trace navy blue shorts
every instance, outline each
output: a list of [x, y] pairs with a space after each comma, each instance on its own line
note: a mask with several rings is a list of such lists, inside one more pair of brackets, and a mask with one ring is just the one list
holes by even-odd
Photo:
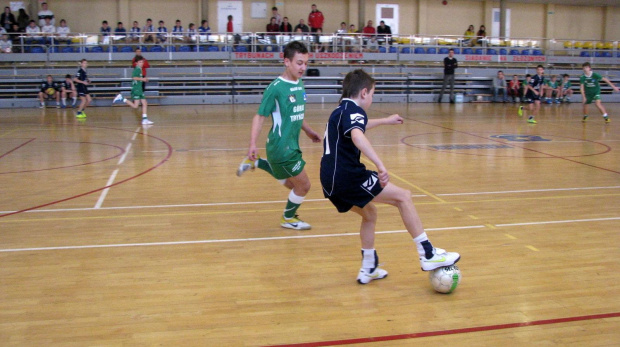
[[89, 94], [87, 86], [86, 86], [82, 84], [77, 84], [76, 88], [78, 96], [85, 96]]
[[539, 95], [534, 94], [531, 90], [528, 90], [526, 94], [526, 99], [528, 99], [528, 102], [531, 103], [535, 102], [536, 101], [540, 101], [540, 93], [539, 91]]
[[362, 208], [374, 199], [383, 189], [380, 184], [377, 172], [368, 170], [367, 169], [366, 173], [356, 179], [350, 179], [349, 182], [362, 182], [360, 183], [345, 185], [338, 185], [335, 192], [330, 196], [324, 191], [324, 196], [330, 200], [340, 213], [348, 212], [353, 206], [356, 206]]

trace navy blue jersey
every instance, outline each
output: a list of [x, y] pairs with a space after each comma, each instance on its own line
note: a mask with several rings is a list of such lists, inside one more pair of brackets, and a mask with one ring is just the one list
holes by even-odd
[[52, 89], [57, 90], [59, 89], [59, 85], [55, 82], [49, 83], [47, 81], [43, 81], [41, 85], [41, 92], [45, 93], [47, 90], [51, 88]]
[[80, 68], [76, 74], [76, 78], [81, 81], [86, 81], [87, 79], [87, 74], [85, 70], [80, 67]]
[[534, 75], [530, 80], [529, 85], [535, 90], [539, 92], [544, 84], [544, 76]]
[[60, 82], [59, 84], [61, 88], [65, 88], [67, 90], [71, 90], [72, 88], [72, 84], [69, 82], [65, 80], [65, 81]]
[[320, 176], [322, 185], [326, 195], [330, 196], [334, 193], [344, 189], [352, 185], [358, 186], [361, 182], [358, 181], [367, 179], [366, 168], [360, 161], [361, 152], [355, 145], [351, 137], [351, 132], [354, 128], [365, 132], [368, 121], [367, 113], [351, 99], [342, 99], [340, 104], [331, 115], [327, 124], [324, 140], [324, 153], [321, 161]]

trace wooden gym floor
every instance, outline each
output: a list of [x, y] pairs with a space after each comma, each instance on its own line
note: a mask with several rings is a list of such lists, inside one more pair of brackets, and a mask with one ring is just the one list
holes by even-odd
[[[263, 172], [250, 172], [238, 179], [234, 173], [247, 148], [251, 118], [257, 105], [153, 107], [148, 111], [155, 124], [147, 129], [138, 125], [138, 114], [126, 107], [90, 108], [85, 122], [76, 121], [71, 110], [4, 109], [0, 120], [0, 346], [256, 346], [297, 344], [301, 346], [518, 345], [567, 345], [612, 346], [620, 342], [620, 271], [620, 104], [606, 104], [613, 122], [606, 125], [598, 114], [581, 124], [581, 105], [543, 105], [538, 125], [530, 125], [516, 115], [516, 105], [374, 104], [370, 117], [398, 113], [407, 118], [404, 125], [373, 129], [368, 135], [391, 173], [391, 182], [409, 189], [434, 245], [461, 253], [462, 282], [453, 295], [433, 293], [426, 274], [420, 270], [415, 248], [394, 207], [380, 205], [376, 250], [390, 277], [361, 287], [355, 280], [360, 265], [359, 216], [339, 213], [322, 197], [318, 174], [322, 147], [301, 136], [304, 155], [313, 186], [299, 213], [314, 229], [302, 232], [280, 229], [279, 220], [288, 192]], [[306, 120], [322, 135], [327, 117], [335, 105], [308, 105]]]

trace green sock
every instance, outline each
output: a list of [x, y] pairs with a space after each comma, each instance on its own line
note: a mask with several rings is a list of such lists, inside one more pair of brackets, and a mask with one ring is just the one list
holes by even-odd
[[256, 160], [256, 167], [265, 171], [271, 175], [273, 176], [273, 172], [270, 165], [267, 160], [260, 158]]
[[294, 192], [295, 191], [291, 190], [284, 212], [284, 218], [286, 219], [290, 219], [296, 216], [296, 212], [301, 205], [304, 199], [304, 197], [297, 196]]

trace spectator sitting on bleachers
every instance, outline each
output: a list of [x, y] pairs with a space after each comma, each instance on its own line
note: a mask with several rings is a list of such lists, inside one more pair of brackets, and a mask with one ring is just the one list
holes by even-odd
[[198, 41], [198, 33], [197, 31], [194, 23], [190, 23], [188, 27], [187, 35], [186, 38], [186, 42], [190, 43], [194, 43]]
[[528, 87], [527, 87], [530, 83], [532, 77], [531, 74], [527, 74], [525, 77], [525, 79], [522, 84], [522, 93], [521, 102], [529, 102], [529, 101], [526, 97], [528, 89]]
[[159, 24], [159, 27], [157, 29], [157, 41], [158, 43], [162, 43], [166, 42], [167, 38], [167, 35], [168, 31], [163, 20], [160, 20], [158, 24]]
[[148, 18], [144, 27], [142, 31], [144, 34], [144, 42], [154, 42], [154, 37], [153, 33], [155, 32], [155, 29], [152, 23], [152, 22], [151, 18]]
[[323, 37], [322, 33], [322, 29], [318, 28], [315, 35], [313, 35], [313, 51], [316, 52], [327, 52], [328, 50], [328, 42], [320, 42], [322, 41], [321, 37]]
[[381, 35], [382, 38], [388, 41], [389, 45], [390, 44], [392, 43], [391, 36], [392, 35], [391, 28], [390, 26], [387, 26], [383, 20], [382, 21], [381, 19], [380, 24], [377, 28], [377, 34]]
[[14, 15], [11, 12], [10, 6], [6, 6], [4, 10], [4, 12], [0, 17], [0, 27], [4, 28], [7, 32], [11, 30], [13, 24], [17, 22]]
[[130, 28], [130, 32], [129, 39], [131, 42], [139, 42], [141, 30], [137, 21], [134, 21], [133, 24], [132, 28]]
[[484, 25], [481, 25], [476, 35], [476, 40], [477, 44], [483, 45], [482, 44], [486, 38], [486, 29]]
[[271, 16], [270, 23], [266, 25], [266, 32], [269, 33], [275, 33], [279, 32], [280, 28], [279, 27], [277, 23], [276, 25], [276, 18]]
[[285, 33], [292, 33], [292, 26], [289, 22], [288, 17], [284, 17], [282, 22], [280, 25], [280, 32]]
[[340, 28], [337, 30], [336, 30], [335, 34], [342, 35], [342, 34], [346, 34], [347, 32], [346, 22], [341, 22], [340, 24]]
[[175, 39], [182, 40], [184, 35], [183, 27], [180, 20], [178, 18], [175, 23], [175, 25], [172, 29], [172, 34]]
[[57, 37], [56, 38], [57, 41], [66, 42], [70, 42], [71, 38], [69, 36], [70, 32], [70, 28], [68, 27], [65, 19], [61, 19], [60, 22], [60, 26], [56, 28]]
[[497, 102], [497, 97], [499, 93], [501, 93], [503, 98], [502, 102], [507, 102], [507, 85], [505, 77], [503, 71], [501, 71], [501, 70], [497, 72], [497, 76], [493, 78], [493, 87], [492, 85], [493, 93], [493, 102]]
[[12, 53], [12, 41], [10, 40], [9, 39], [7, 34], [2, 34], [0, 38], [0, 53]]
[[211, 32], [211, 28], [209, 27], [208, 22], [207, 20], [202, 20], [201, 25], [198, 29], [198, 30], [200, 34], [210, 33]]
[[357, 29], [356, 31], [356, 26], [353, 24], [352, 24], [349, 26], [348, 33], [358, 33]]
[[45, 25], [45, 18], [50, 18], [51, 24], [55, 26], [55, 22], [54, 13], [50, 10], [48, 8], [48, 3], [44, 2], [40, 4], [42, 9], [38, 12], [38, 16], [39, 26], [42, 26], [41, 27]]
[[27, 39], [26, 37], [25, 41], [28, 45], [34, 41], [39, 41], [42, 37], [41, 29], [37, 26], [35, 21], [31, 20], [26, 28], [26, 33]]
[[7, 30], [6, 31], [4, 27], [0, 27], [0, 35], [2, 34], [6, 34], [8, 33]]
[[572, 84], [569, 80], [569, 75], [564, 73], [563, 77], [562, 86], [562, 90], [563, 102], [570, 102], [570, 98], [573, 94], [573, 90], [571, 88]]
[[117, 28], [115, 28], [114, 32], [115, 36], [118, 36], [120, 40], [121, 39], [127, 40], [127, 32], [122, 22], [118, 22], [117, 24]]
[[51, 44], [54, 36], [56, 32], [56, 28], [51, 23], [51, 19], [49, 18], [45, 18], [45, 24], [41, 29], [41, 31], [46, 40], [46, 43]]
[[300, 19], [299, 22], [299, 24], [295, 26], [294, 30], [295, 30], [296, 33], [299, 27], [303, 33], [307, 33], [311, 31], [310, 30], [308, 26], [305, 23], [303, 19]]
[[371, 37], [371, 38], [367, 43], [367, 45], [365, 49], [365, 52], [372, 53], [378, 53], [379, 51], [379, 46], [376, 35], [375, 35]]
[[513, 79], [508, 83], [508, 94], [511, 98], [512, 96], [513, 103], [518, 101], [519, 98], [521, 94], [520, 93], [520, 83], [517, 75], [513, 75]]
[[[549, 105], [554, 102], [559, 104], [562, 94], [562, 87], [561, 83], [557, 81], [557, 75], [552, 75], [550, 80], [546, 80], [546, 101]], [[555, 94], [555, 100], [553, 99]]]
[[362, 32], [364, 35], [365, 40], [369, 39], [376, 34], [376, 30], [373, 25], [373, 21], [372, 20], [368, 20], [367, 24], [368, 25], [363, 28]]
[[102, 25], [100, 29], [100, 34], [102, 38], [102, 40], [107, 37], [111, 34], [111, 29], [109, 26], [107, 21], [105, 19], [103, 22], [102, 20]]
[[474, 40], [475, 34], [474, 30], [475, 30], [473, 25], [470, 25], [464, 34], [463, 45], [468, 46], [473, 46], [474, 44]]

